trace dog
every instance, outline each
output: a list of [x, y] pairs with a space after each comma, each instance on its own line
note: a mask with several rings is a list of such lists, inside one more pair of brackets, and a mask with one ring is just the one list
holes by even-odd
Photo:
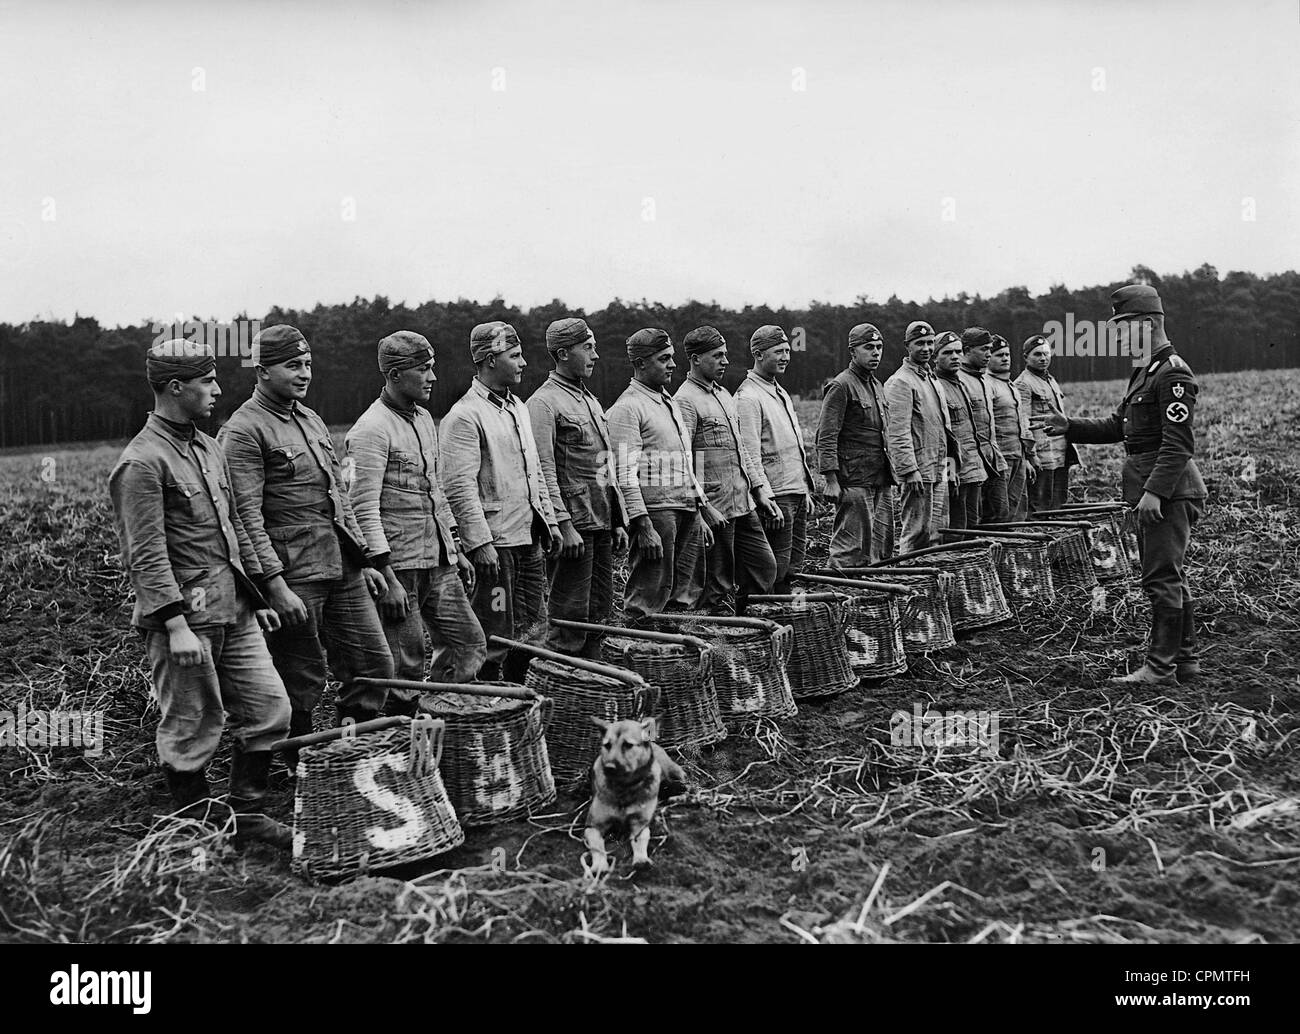
[[609, 722], [593, 716], [592, 721], [605, 732], [600, 751], [593, 764], [593, 788], [584, 840], [591, 853], [593, 875], [600, 875], [612, 868], [604, 841], [607, 835], [626, 834], [631, 842], [634, 868], [650, 867], [648, 848], [650, 828], [661, 790], [668, 794], [685, 792], [687, 781], [685, 773], [655, 741], [657, 726], [655, 718]]

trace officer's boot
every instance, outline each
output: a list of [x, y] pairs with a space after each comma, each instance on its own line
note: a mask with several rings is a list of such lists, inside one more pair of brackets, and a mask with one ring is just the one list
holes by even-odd
[[1120, 685], [1131, 685], [1135, 684], [1176, 686], [1176, 659], [1183, 632], [1183, 609], [1153, 604], [1151, 635], [1146, 661], [1143, 666], [1126, 676], [1111, 678], [1110, 683]]
[[216, 829], [222, 829], [231, 817], [231, 809], [226, 805], [212, 798], [204, 769], [193, 772], [179, 772], [164, 763], [163, 770], [174, 807], [173, 812], [177, 817], [197, 821]]
[[238, 846], [256, 840], [287, 851], [292, 847], [292, 833], [289, 828], [264, 814], [261, 809], [267, 792], [271, 755], [270, 751], [245, 752], [236, 742], [233, 749], [230, 772], [228, 801], [235, 818], [235, 841]]
[[1181, 639], [1176, 659], [1176, 675], [1179, 682], [1188, 682], [1200, 675], [1199, 654], [1196, 643], [1195, 620], [1195, 604], [1189, 601], [1183, 605], [1182, 613]]

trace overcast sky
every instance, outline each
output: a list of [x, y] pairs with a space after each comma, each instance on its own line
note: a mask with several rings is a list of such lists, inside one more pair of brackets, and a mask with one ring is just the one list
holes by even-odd
[[92, 315], [111, 325], [185, 314], [214, 319], [386, 294], [393, 302], [500, 296], [524, 306], [557, 299], [594, 309], [613, 298], [779, 304], [927, 296], [1110, 282], [1141, 262], [1165, 273], [1210, 264], [1264, 274], [1294, 268], [1300, 255], [1300, 2], [867, 2], [507, 3], [0, 2], [0, 321]]

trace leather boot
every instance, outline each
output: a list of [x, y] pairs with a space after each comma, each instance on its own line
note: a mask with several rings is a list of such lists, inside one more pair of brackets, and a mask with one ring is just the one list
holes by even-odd
[[437, 709], [424, 699], [423, 695], [417, 693], [413, 698], [402, 698], [395, 695], [394, 691], [390, 690], [384, 707], [381, 713], [382, 717], [397, 716], [416, 718], [423, 714], [437, 715]]
[[359, 707], [351, 705], [341, 705], [336, 708], [336, 723], [341, 726], [346, 719], [350, 718], [358, 724], [375, 719], [382, 715], [368, 707]]
[[1176, 658], [1176, 675], [1179, 682], [1188, 682], [1200, 675], [1199, 654], [1196, 641], [1195, 620], [1195, 603], [1188, 602], [1183, 605], [1182, 612], [1181, 639]]
[[[295, 710], [291, 712], [290, 723], [287, 738], [293, 738], [311, 733], [315, 727], [312, 712]], [[283, 758], [291, 779], [296, 779], [296, 772], [300, 753], [295, 749], [284, 750]]]
[[1128, 675], [1112, 678], [1110, 683], [1120, 685], [1144, 684], [1149, 685], [1178, 685], [1175, 675], [1177, 655], [1183, 632], [1183, 609], [1153, 604], [1151, 636], [1145, 665]]
[[197, 821], [219, 830], [225, 827], [231, 816], [231, 811], [228, 806], [212, 798], [204, 769], [194, 772], [180, 772], [165, 764], [162, 767], [174, 807], [173, 811], [177, 817]]
[[235, 818], [235, 843], [239, 846], [254, 840], [285, 850], [292, 848], [292, 833], [289, 828], [264, 814], [261, 810], [267, 791], [271, 758], [271, 751], [246, 752], [236, 743], [232, 753], [228, 801]]

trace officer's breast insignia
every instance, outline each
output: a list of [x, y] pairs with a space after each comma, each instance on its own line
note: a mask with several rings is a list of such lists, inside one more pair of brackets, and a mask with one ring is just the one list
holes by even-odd
[[1186, 421], [1189, 415], [1189, 411], [1186, 405], [1180, 402], [1173, 402], [1168, 405], [1165, 412], [1166, 417], [1170, 422], [1179, 423]]
[[1182, 398], [1185, 392], [1184, 386], [1181, 384], [1174, 384], [1171, 389], [1172, 393], [1175, 398]]

